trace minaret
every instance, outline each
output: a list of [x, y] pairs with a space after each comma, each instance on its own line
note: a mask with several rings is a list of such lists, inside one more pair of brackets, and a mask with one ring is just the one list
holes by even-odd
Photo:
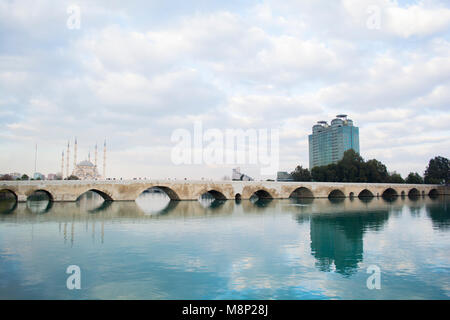
[[61, 170], [61, 179], [64, 180], [64, 151], [62, 151], [62, 155]]
[[68, 141], [67, 150], [67, 155], [66, 170], [67, 177], [69, 177], [69, 168], [70, 152], [70, 141]]
[[89, 149], [88, 156], [88, 161], [91, 162], [90, 151]]
[[74, 170], [76, 169], [77, 163], [77, 138], [75, 138], [74, 149]]
[[96, 142], [95, 149], [95, 166], [97, 169], [97, 163], [98, 153], [98, 149], [97, 144]]
[[103, 179], [107, 180], [106, 179], [106, 137], [104, 143], [104, 148], [103, 163]]
[[38, 172], [37, 171], [37, 148], [38, 148], [36, 143], [35, 154], [35, 166], [34, 170], [35, 168], [34, 173]]

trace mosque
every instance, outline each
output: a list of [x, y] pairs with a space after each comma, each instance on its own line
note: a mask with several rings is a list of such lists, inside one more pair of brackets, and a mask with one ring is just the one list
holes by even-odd
[[[94, 180], [105, 179], [106, 175], [106, 139], [104, 143], [103, 158], [103, 175], [100, 175], [98, 171], [98, 154], [97, 143], [95, 146], [95, 154], [94, 163], [91, 162], [90, 151], [88, 154], [88, 158], [78, 163], [77, 162], [77, 139], [75, 139], [74, 148], [73, 170], [71, 174], [69, 170], [70, 154], [70, 141], [67, 145], [66, 164], [66, 168], [64, 168], [64, 152], [62, 153], [61, 170], [62, 175], [63, 179], [68, 177], [72, 175], [77, 177], [81, 180]], [[66, 169], [66, 175], [64, 175], [64, 169]]]

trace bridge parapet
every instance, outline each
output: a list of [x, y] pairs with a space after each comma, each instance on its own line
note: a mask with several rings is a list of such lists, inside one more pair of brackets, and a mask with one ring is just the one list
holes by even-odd
[[385, 195], [398, 196], [417, 196], [450, 194], [450, 187], [441, 185], [354, 183], [299, 182], [247, 181], [229, 181], [149, 180], [83, 181], [0, 181], [0, 190], [7, 190], [13, 193], [19, 202], [24, 202], [32, 194], [37, 191], [43, 191], [48, 193], [52, 201], [75, 201], [85, 192], [94, 191], [102, 195], [105, 199], [115, 201], [134, 201], [147, 189], [157, 187], [163, 190], [173, 200], [195, 200], [208, 191], [217, 198], [224, 199], [234, 199], [238, 197], [242, 199], [248, 199], [255, 194], [259, 197], [285, 199], [293, 196], [304, 197], [324, 198], [332, 196], [347, 197], [381, 196]]

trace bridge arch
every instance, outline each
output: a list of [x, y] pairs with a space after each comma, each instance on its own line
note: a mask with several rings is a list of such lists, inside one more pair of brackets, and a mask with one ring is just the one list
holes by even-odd
[[17, 194], [13, 191], [9, 189], [3, 189], [1, 190], [0, 191], [0, 214], [7, 214], [11, 213], [17, 208], [18, 204], [18, 198]]
[[33, 197], [38, 197], [41, 195], [43, 195], [47, 197], [49, 202], [53, 202], [54, 200], [54, 196], [48, 190], [42, 189], [35, 189], [37, 190], [33, 190], [27, 197], [27, 201], [33, 199]]
[[114, 200], [110, 194], [106, 192], [96, 189], [90, 189], [80, 194], [77, 198], [78, 201], [85, 193], [91, 192], [95, 193], [99, 195], [106, 201], [112, 201]]
[[268, 191], [263, 189], [259, 189], [253, 193], [251, 197], [257, 196], [256, 197], [261, 200], [264, 199], [273, 199], [273, 197]]
[[4, 196], [2, 197], [0, 197], [0, 201], [4, 197], [4, 199], [14, 199], [17, 203], [18, 201], [18, 197], [16, 193], [12, 190], [8, 189], [1, 189], [0, 192], [0, 196], [3, 192]]
[[374, 197], [374, 195], [371, 191], [367, 189], [363, 189], [358, 195], [359, 198], [369, 198]]
[[240, 193], [236, 193], [235, 195], [235, 199], [236, 201], [240, 201], [242, 197]]
[[137, 196], [135, 200], [142, 194], [145, 192], [153, 190], [160, 190], [164, 192], [170, 199], [171, 200], [175, 201], [179, 201], [181, 199], [180, 198], [176, 192], [171, 188], [166, 186], [160, 185], [150, 185], [140, 191]]
[[309, 189], [305, 187], [298, 187], [300, 188], [296, 188], [294, 191], [293, 190], [289, 196], [289, 198], [314, 198], [314, 196], [313, 192]]
[[340, 190], [339, 189], [335, 189], [333, 190], [329, 193], [328, 198], [345, 198], [345, 194]]
[[408, 193], [408, 197], [413, 198], [421, 197], [420, 196], [420, 191], [418, 189], [414, 188], [410, 189]]
[[435, 198], [439, 196], [439, 193], [437, 189], [431, 189], [428, 194], [430, 196], [428, 197]]
[[398, 196], [398, 194], [396, 190], [392, 188], [388, 188], [384, 190], [382, 194], [383, 197], [394, 197]]
[[216, 200], [227, 200], [226, 196], [223, 193], [213, 189], [207, 191], [205, 192], [201, 192], [203, 193], [199, 196], [202, 197], [207, 194], [209, 194]]
[[48, 212], [52, 209], [53, 205], [54, 198], [52, 194], [48, 191], [43, 189], [37, 189], [30, 193], [27, 197], [27, 201], [26, 210], [34, 214], [44, 214]]

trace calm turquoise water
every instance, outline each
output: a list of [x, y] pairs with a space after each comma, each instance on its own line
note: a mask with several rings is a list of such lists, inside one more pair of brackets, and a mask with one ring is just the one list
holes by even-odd
[[[275, 299], [450, 299], [450, 198], [420, 198], [415, 200], [398, 198], [392, 201], [374, 198], [370, 201], [353, 200], [331, 201], [327, 199], [316, 199], [308, 201], [276, 200], [265, 202], [243, 201], [239, 203], [232, 201], [219, 202], [210, 200], [170, 202], [164, 194], [145, 194], [135, 202], [104, 202], [96, 194], [87, 194], [76, 203], [50, 203], [46, 201], [35, 201], [16, 205], [2, 204], [0, 218], [0, 299]], [[81, 270], [81, 290], [68, 290], [66, 268], [70, 265], [78, 265]], [[367, 268], [374, 265], [381, 269], [381, 289], [368, 290], [366, 283], [368, 277]]]

